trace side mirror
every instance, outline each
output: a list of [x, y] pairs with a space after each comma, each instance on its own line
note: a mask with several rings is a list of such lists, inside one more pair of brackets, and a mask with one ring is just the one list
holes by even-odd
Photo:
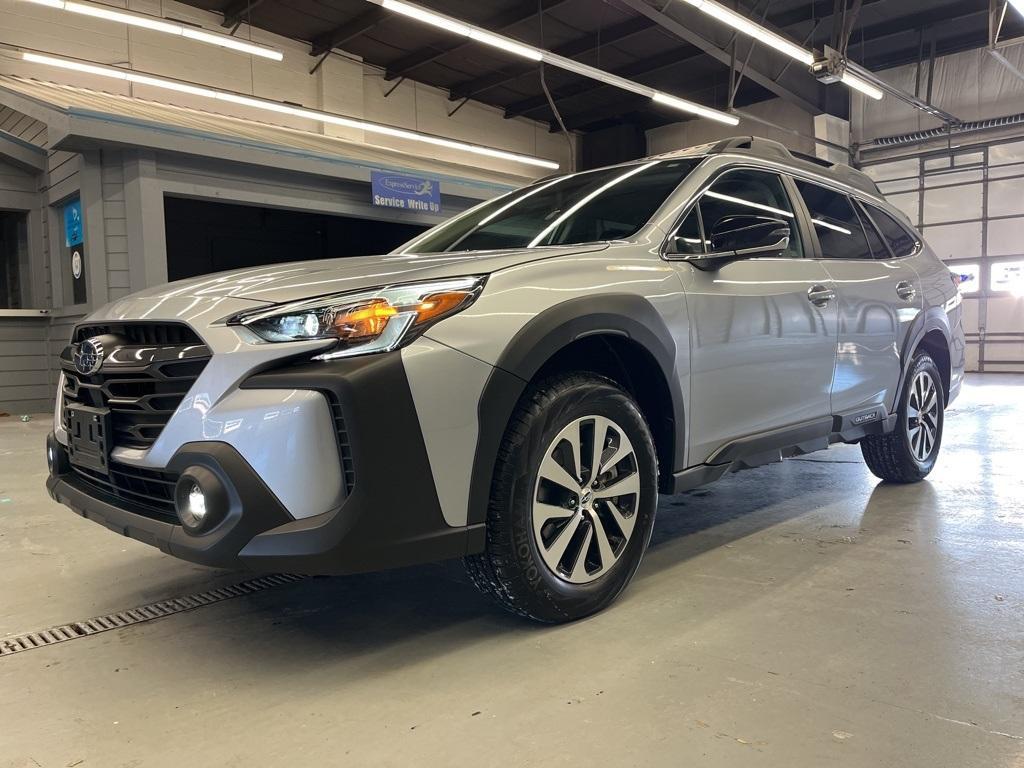
[[792, 234], [792, 227], [789, 221], [778, 218], [754, 215], [734, 215], [723, 217], [713, 226], [710, 239], [711, 252], [704, 256], [693, 261], [694, 266], [707, 270], [715, 270], [728, 263], [747, 258], [761, 257], [781, 255], [788, 247]]

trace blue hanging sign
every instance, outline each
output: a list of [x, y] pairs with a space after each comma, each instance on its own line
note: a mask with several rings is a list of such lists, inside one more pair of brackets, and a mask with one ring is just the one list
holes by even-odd
[[74, 247], [83, 243], [82, 209], [80, 199], [77, 199], [64, 206], [63, 212], [65, 236], [65, 247]]
[[388, 173], [374, 170], [371, 174], [372, 192], [372, 205], [379, 207], [394, 208], [419, 212], [440, 213], [441, 209], [440, 185], [438, 181]]

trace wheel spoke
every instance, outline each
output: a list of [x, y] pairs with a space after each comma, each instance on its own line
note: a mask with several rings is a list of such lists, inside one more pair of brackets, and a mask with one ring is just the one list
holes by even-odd
[[601, 564], [602, 569], [606, 569], [613, 564], [616, 558], [604, 527], [604, 524], [599, 515], [594, 514], [590, 517], [593, 524], [594, 537], [597, 541]]
[[601, 465], [599, 472], [599, 476], [603, 474], [616, 466], [625, 458], [633, 453], [632, 447], [625, 443], [620, 441], [620, 443], [611, 457]]
[[549, 453], [542, 462], [540, 469], [540, 477], [577, 494], [580, 489], [580, 482], [575, 478], [552, 457]]
[[585, 581], [588, 575], [586, 569], [586, 560], [588, 552], [593, 536], [594, 527], [592, 525], [587, 527], [582, 544], [577, 553], [574, 564], [571, 570], [570, 578], [574, 581]]
[[543, 548], [542, 531], [545, 525], [552, 520], [563, 520], [573, 516], [576, 512], [575, 508], [569, 509], [537, 501], [534, 505], [533, 510], [533, 517], [534, 529], [538, 546]]
[[580, 422], [576, 421], [567, 430], [569, 433], [567, 439], [570, 444], [573, 456], [576, 479], [578, 484], [582, 483], [583, 471], [581, 456], [581, 445]]
[[618, 497], [623, 495], [639, 493], [639, 473], [635, 472], [625, 477], [616, 479], [612, 484], [606, 487], [598, 489], [593, 492], [594, 497], [602, 499]]
[[605, 445], [609, 424], [609, 420], [599, 416], [594, 418], [593, 439], [592, 441], [588, 480], [589, 483], [593, 483], [597, 478], [600, 472], [601, 460]]
[[575, 513], [558, 534], [549, 547], [545, 549], [543, 543], [539, 543], [544, 559], [552, 570], [556, 570], [564, 555], [566, 550], [582, 520], [582, 514]]
[[635, 519], [635, 514], [628, 517], [624, 516], [622, 512], [614, 502], [609, 499], [601, 501], [611, 513], [615, 519], [624, 537], [628, 540], [633, 530]]

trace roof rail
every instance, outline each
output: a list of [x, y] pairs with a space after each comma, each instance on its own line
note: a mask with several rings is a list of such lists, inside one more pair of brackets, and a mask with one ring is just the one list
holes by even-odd
[[751, 151], [761, 157], [769, 157], [788, 161], [793, 159], [793, 155], [788, 148], [779, 142], [754, 136], [742, 136], [724, 139], [716, 143], [711, 150], [711, 153], [716, 154], [738, 149]]
[[709, 153], [716, 154], [737, 150], [749, 152], [761, 158], [780, 160], [787, 162], [801, 162], [818, 167], [814, 170], [825, 168], [833, 179], [875, 196], [883, 196], [873, 179], [863, 172], [841, 163], [833, 163], [818, 157], [790, 150], [779, 142], [757, 137], [747, 136], [727, 138], [715, 143]]

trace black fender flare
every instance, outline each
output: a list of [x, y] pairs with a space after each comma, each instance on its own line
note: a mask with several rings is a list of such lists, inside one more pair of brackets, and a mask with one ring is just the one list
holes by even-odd
[[[898, 406], [898, 401], [913, 361], [913, 355], [920, 345], [925, 336], [932, 331], [939, 331], [946, 341], [947, 347], [951, 347], [953, 334], [950, 325], [948, 315], [942, 306], [934, 306], [926, 309], [918, 315], [906, 337], [901, 354], [901, 373], [895, 392], [895, 398], [890, 412], [894, 412]], [[950, 358], [952, 361], [952, 354], [950, 349]]]
[[572, 299], [552, 307], [533, 318], [515, 335], [502, 353], [484, 386], [478, 406], [479, 428], [468, 502], [468, 524], [473, 525], [485, 521], [494, 470], [500, 446], [510, 419], [529, 382], [549, 359], [574, 341], [596, 335], [613, 335], [627, 338], [637, 343], [655, 360], [665, 379], [672, 400], [675, 429], [672, 471], [683, 458], [685, 443], [684, 399], [681, 385], [675, 373], [676, 347], [673, 338], [657, 310], [644, 297], [632, 294], [613, 294]]

